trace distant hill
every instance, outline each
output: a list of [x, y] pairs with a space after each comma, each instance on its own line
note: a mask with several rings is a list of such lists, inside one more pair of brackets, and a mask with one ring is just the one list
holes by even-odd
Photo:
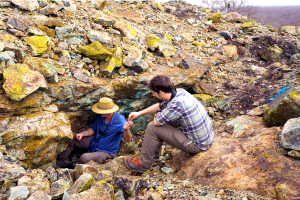
[[263, 25], [271, 25], [276, 28], [280, 28], [281, 26], [290, 25], [296, 26], [300, 26], [300, 6], [277, 6], [272, 7], [258, 7], [258, 13], [253, 16], [250, 17]]

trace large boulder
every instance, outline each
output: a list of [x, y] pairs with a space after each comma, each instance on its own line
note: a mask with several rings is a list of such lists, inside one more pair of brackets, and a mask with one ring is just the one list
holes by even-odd
[[272, 46], [267, 49], [260, 52], [259, 55], [261, 58], [267, 61], [274, 61], [280, 59], [281, 53], [282, 55], [283, 50], [275, 44], [275, 45]]
[[23, 64], [15, 64], [11, 66], [10, 67], [3, 70], [3, 76], [5, 81], [3, 85], [3, 89], [4, 89], [8, 97], [12, 99], [12, 100], [19, 101], [21, 100], [41, 87], [43, 88], [47, 88], [47, 83], [45, 79], [39, 72], [31, 70], [27, 65]]
[[283, 126], [288, 120], [292, 118], [296, 118], [300, 117], [300, 93], [299, 89], [291, 88], [289, 89], [275, 97], [274, 100], [267, 105], [264, 112], [263, 119], [264, 123], [269, 126]]
[[281, 140], [282, 146], [286, 148], [295, 150], [300, 151], [300, 118], [292, 118], [294, 119], [289, 119], [284, 125], [281, 135]]
[[228, 22], [236, 23], [237, 22], [243, 22], [243, 16], [236, 12], [230, 12], [232, 13], [228, 13], [225, 17], [225, 20]]
[[13, 151], [16, 149], [22, 149], [25, 155], [21, 159], [29, 167], [45, 167], [49, 165], [55, 166], [56, 156], [63, 150], [64, 150], [68, 142], [72, 139], [73, 135], [71, 129], [69, 119], [64, 113], [60, 112], [55, 113], [44, 111], [36, 113], [18, 116], [2, 118], [0, 124], [2, 143], [5, 145], [8, 152]]
[[281, 132], [280, 127], [264, 128], [255, 128], [259, 126], [263, 127], [263, 123], [257, 124], [258, 120], [246, 128], [249, 121], [235, 121], [236, 131], [238, 131], [238, 127], [243, 127], [243, 131], [241, 131], [233, 138], [216, 136], [213, 145], [207, 150], [195, 155], [188, 154], [179, 150], [173, 151], [172, 156], [171, 165], [178, 170], [177, 174], [181, 180], [189, 178], [195, 181], [196, 184], [205, 185], [211, 185], [212, 187], [234, 189], [251, 191], [259, 195], [266, 196], [273, 198], [277, 198], [275, 188], [278, 183], [285, 182], [287, 185], [287, 195], [290, 198], [297, 198], [300, 194], [299, 189], [300, 185], [299, 181], [300, 175], [298, 172], [299, 168], [299, 163], [298, 161], [285, 156], [277, 139]]
[[62, 67], [61, 64], [51, 59], [47, 59], [32, 57], [26, 57], [24, 61], [24, 64], [27, 64], [31, 69], [39, 72], [45, 77], [51, 77], [55, 75], [58, 69]]

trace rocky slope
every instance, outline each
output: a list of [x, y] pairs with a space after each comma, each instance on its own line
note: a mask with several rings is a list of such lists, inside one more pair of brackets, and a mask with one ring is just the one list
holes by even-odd
[[[298, 125], [300, 93], [294, 88], [299, 85], [300, 27], [287, 26], [278, 29], [268, 26], [263, 26], [237, 13], [222, 14], [182, 2], [170, 2], [162, 4], [151, 1], [125, 1], [83, 0], [79, 1], [9, 0], [0, 2], [0, 164], [0, 199], [109, 199], [113, 198], [146, 199], [198, 199], [221, 198], [251, 199], [264, 198], [293, 199], [300, 198], [299, 187], [299, 152]], [[90, 110], [91, 106], [104, 96], [112, 97], [120, 107], [120, 112], [126, 116], [132, 111], [142, 109], [156, 102], [147, 88], [148, 81], [158, 73], [170, 76], [176, 87], [185, 88], [205, 106], [214, 123], [215, 139], [213, 146], [206, 152], [196, 155], [189, 155], [165, 145], [161, 151], [161, 162], [154, 164], [153, 169], [140, 176], [134, 176], [123, 164], [122, 156], [136, 152], [141, 144], [145, 127], [152, 117], [146, 116], [137, 120], [133, 129], [134, 141], [129, 145], [123, 145], [117, 158], [102, 165], [92, 162], [87, 165], [79, 165], [73, 170], [63, 169], [55, 170], [55, 156], [65, 148], [73, 133], [89, 128], [96, 116]], [[269, 99], [285, 86], [291, 87], [269, 103]]]

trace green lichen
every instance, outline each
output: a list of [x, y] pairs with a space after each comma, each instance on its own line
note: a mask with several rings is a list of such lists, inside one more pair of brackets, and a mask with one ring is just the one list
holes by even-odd
[[209, 18], [214, 21], [216, 20], [220, 20], [222, 18], [222, 14], [220, 13], [218, 13], [213, 16]]

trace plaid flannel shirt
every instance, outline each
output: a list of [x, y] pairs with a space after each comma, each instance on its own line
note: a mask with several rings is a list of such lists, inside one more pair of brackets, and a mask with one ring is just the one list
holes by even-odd
[[206, 150], [213, 142], [214, 136], [214, 132], [212, 122], [207, 114], [205, 109], [197, 99], [192, 95], [183, 89], [179, 88], [175, 97], [169, 102], [165, 101], [159, 104], [162, 112], [156, 114], [155, 117], [157, 122], [161, 125], [173, 121], [178, 121], [180, 125], [179, 125], [178, 129], [191, 140], [192, 140], [195, 145], [202, 150]]

